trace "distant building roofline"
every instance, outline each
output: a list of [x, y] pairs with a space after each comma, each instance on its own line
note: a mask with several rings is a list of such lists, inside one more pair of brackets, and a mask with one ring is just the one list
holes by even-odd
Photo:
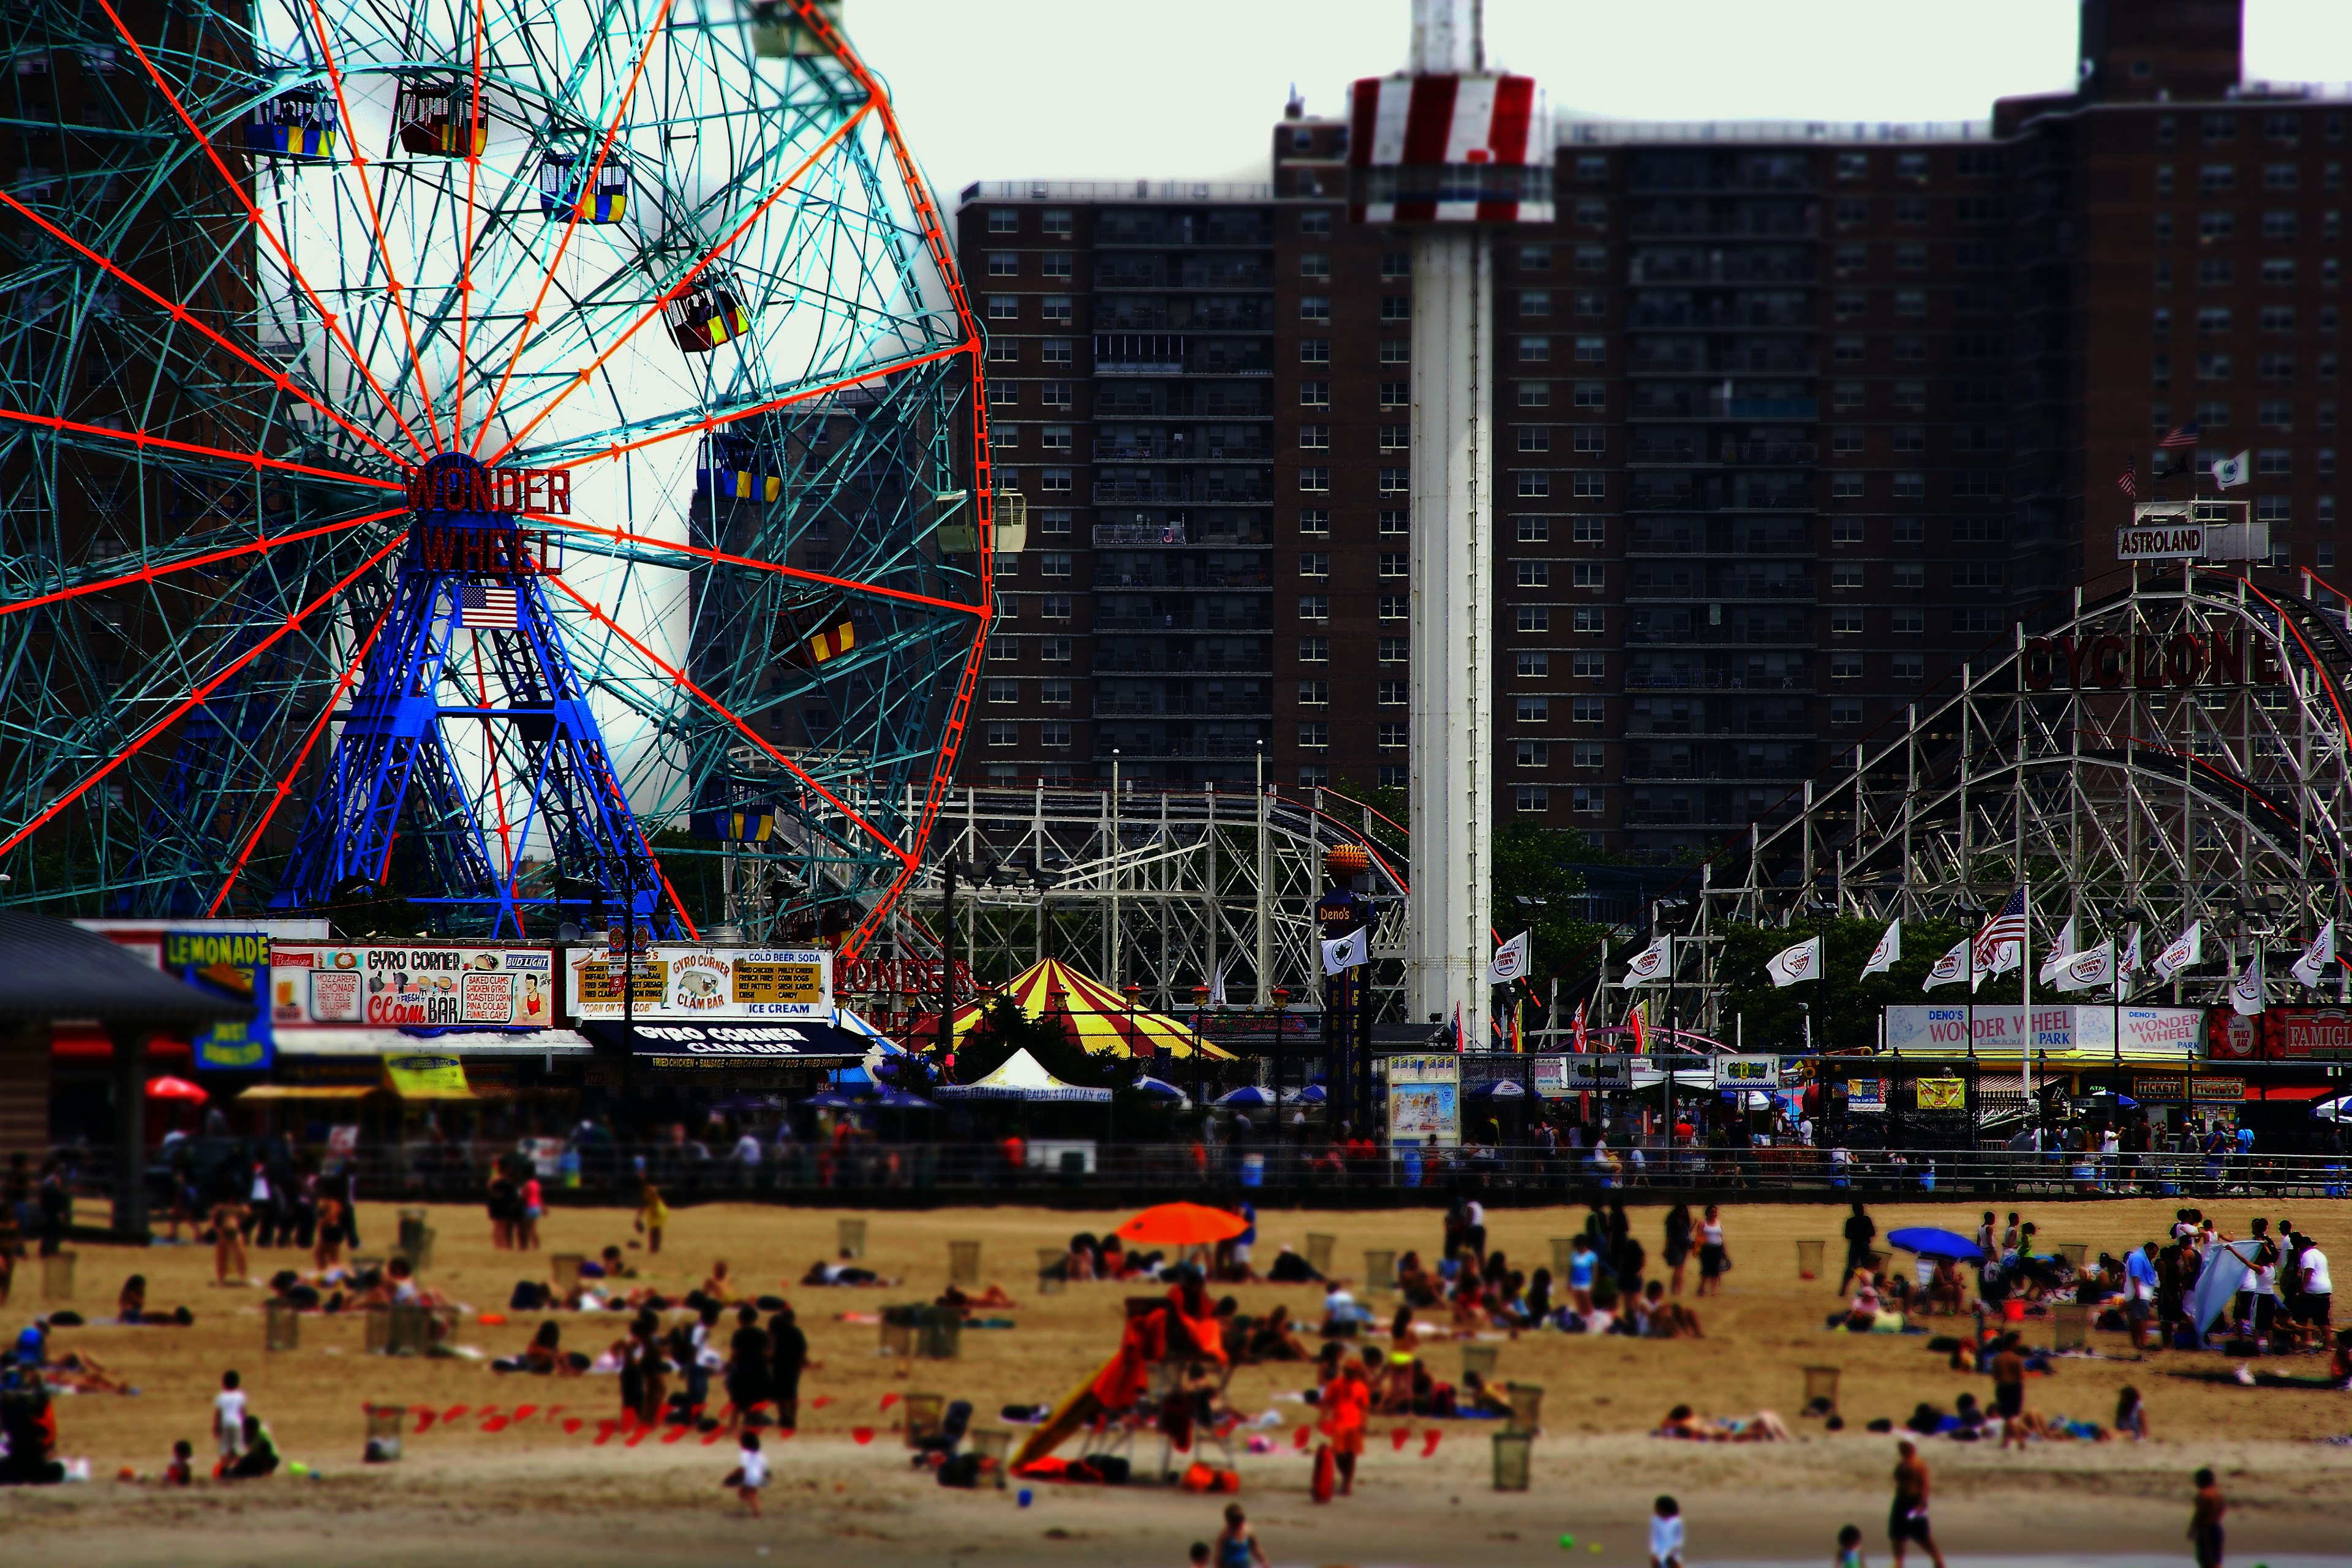
[[1991, 119], [1922, 122], [1779, 120], [1661, 121], [1609, 119], [1561, 111], [1554, 116], [1555, 145], [1559, 148], [1638, 144], [1884, 144], [1985, 142], [1994, 139]]
[[1172, 181], [1038, 180], [1034, 181], [979, 181], [966, 185], [960, 194], [959, 206], [981, 201], [1067, 201], [1075, 203], [1137, 202], [1156, 203], [1201, 201], [1222, 202], [1266, 202], [1276, 199], [1275, 186], [1269, 182]]

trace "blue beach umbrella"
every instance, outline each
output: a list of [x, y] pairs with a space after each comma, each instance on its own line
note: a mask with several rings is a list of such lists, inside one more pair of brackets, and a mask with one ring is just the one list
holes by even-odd
[[1933, 1227], [1905, 1227], [1891, 1231], [1886, 1238], [1891, 1246], [1932, 1259], [1949, 1259], [1960, 1261], [1980, 1261], [1985, 1254], [1973, 1239], [1950, 1231]]

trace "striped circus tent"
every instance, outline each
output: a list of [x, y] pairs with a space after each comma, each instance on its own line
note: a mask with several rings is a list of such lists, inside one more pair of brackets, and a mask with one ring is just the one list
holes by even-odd
[[[1231, 1054], [1202, 1038], [1181, 1021], [1139, 1006], [1130, 1016], [1126, 996], [1051, 957], [961, 1005], [951, 1016], [953, 1037], [960, 1045], [979, 1024], [986, 1006], [996, 994], [1006, 995], [1034, 1019], [1063, 1019], [1066, 1032], [1087, 1052], [1126, 1058], [1138, 1055], [1138, 1043], [1158, 1056], [1190, 1057], [1197, 1050], [1208, 1059], [1232, 1059]], [[936, 1023], [909, 1030], [910, 1038], [927, 1043], [935, 1036]]]

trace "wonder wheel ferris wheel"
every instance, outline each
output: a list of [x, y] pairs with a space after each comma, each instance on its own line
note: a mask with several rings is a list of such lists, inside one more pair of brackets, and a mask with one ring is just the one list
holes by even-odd
[[862, 944], [909, 876], [950, 775], [987, 626], [993, 526], [977, 333], [937, 211], [877, 79], [818, 0], [20, 0], [0, 25], [29, 158], [0, 204], [0, 861], [6, 901], [82, 914], [213, 915], [327, 909], [391, 894], [449, 933], [547, 936], [561, 920], [693, 923], [665, 868], [752, 838], [782, 897], [740, 911], [755, 934], [818, 921]]

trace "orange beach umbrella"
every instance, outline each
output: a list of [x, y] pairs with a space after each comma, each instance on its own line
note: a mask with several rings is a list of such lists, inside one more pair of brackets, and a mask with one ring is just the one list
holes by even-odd
[[1148, 1208], [1118, 1226], [1115, 1234], [1127, 1243], [1165, 1247], [1208, 1246], [1237, 1237], [1249, 1228], [1249, 1222], [1231, 1212], [1186, 1202], [1173, 1202]]

